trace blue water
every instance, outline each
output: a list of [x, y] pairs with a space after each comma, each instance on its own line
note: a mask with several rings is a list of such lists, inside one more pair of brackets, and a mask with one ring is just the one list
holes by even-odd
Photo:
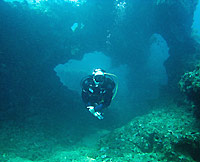
[[[13, 158], [15, 162], [26, 159], [34, 161], [45, 160], [53, 156], [55, 152], [66, 149], [73, 145], [79, 146], [82, 139], [90, 147], [96, 144], [95, 138], [100, 139], [100, 135], [104, 135], [115, 129], [123, 126], [131, 121], [131, 120], [149, 113], [156, 104], [171, 103], [183, 103], [185, 99], [181, 96], [178, 83], [184, 73], [191, 70], [199, 59], [198, 52], [200, 25], [199, 19], [200, 5], [197, 0], [190, 0], [182, 2], [173, 2], [153, 0], [82, 0], [33, 1], [29, 0], [25, 1], [5, 0], [0, 0], [0, 130], [0, 160], [8, 161]], [[95, 68], [103, 68], [109, 73], [115, 74], [119, 87], [116, 97], [104, 113], [104, 119], [100, 121], [89, 113], [82, 100], [80, 83], [83, 77], [92, 73]]]

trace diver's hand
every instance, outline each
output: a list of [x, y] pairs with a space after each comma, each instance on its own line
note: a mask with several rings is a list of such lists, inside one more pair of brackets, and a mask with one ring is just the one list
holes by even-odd
[[95, 112], [94, 107], [95, 106], [87, 106], [88, 110], [89, 108], [90, 113], [91, 113], [96, 117], [101, 120], [103, 119], [103, 117], [100, 112]]
[[87, 106], [88, 110], [93, 114], [95, 113], [94, 106]]
[[103, 118], [103, 117], [100, 112], [95, 112], [93, 115], [99, 119], [102, 120]]

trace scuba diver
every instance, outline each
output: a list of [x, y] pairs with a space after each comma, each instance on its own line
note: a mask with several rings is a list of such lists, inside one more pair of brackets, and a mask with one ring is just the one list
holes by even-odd
[[[111, 102], [111, 100], [113, 100], [117, 92], [118, 87], [118, 83], [116, 86], [112, 77], [110, 76], [113, 76], [117, 78], [116, 75], [108, 73], [101, 69], [95, 69], [92, 74], [92, 75], [87, 76], [84, 80], [84, 77], [81, 83], [82, 89], [82, 99], [86, 106], [89, 111], [96, 117], [101, 120], [102, 118], [103, 120], [102, 111], [102, 110], [109, 106]], [[115, 88], [115, 92], [113, 92], [114, 90]]]

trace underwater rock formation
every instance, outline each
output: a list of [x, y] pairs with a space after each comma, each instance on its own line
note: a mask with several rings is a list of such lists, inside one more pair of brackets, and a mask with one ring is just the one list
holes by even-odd
[[186, 95], [188, 100], [193, 103], [193, 107], [195, 108], [195, 114], [199, 119], [200, 117], [200, 64], [198, 65], [197, 65], [194, 71], [188, 72], [187, 72], [182, 76], [180, 81], [179, 82], [179, 86], [181, 91]]
[[[169, 52], [170, 56], [165, 65], [168, 77], [170, 87], [177, 87], [178, 78], [182, 74], [187, 63], [188, 57], [194, 53], [194, 42], [190, 37], [193, 14], [197, 0], [193, 1], [191, 0], [178, 2], [174, 1], [155, 0], [156, 3], [148, 3], [145, 1], [138, 1], [130, 2], [126, 10], [126, 15], [121, 23], [117, 25], [113, 22], [116, 18], [113, 14], [113, 2], [104, 3], [100, 1], [86, 5], [86, 9], [79, 12], [70, 5], [65, 5], [64, 9], [61, 4], [57, 4], [54, 9], [54, 2], [46, 4], [49, 11], [44, 13], [40, 11], [30, 9], [26, 4], [15, 3], [14, 7], [5, 2], [0, 1], [0, 11], [1, 35], [0, 39], [1, 45], [1, 82], [0, 80], [2, 91], [0, 98], [3, 101], [0, 106], [7, 110], [14, 107], [25, 105], [32, 103], [32, 101], [39, 103], [48, 108], [53, 105], [65, 102], [70, 92], [62, 87], [53, 70], [56, 65], [63, 63], [73, 58], [80, 59], [84, 53], [90, 52], [98, 50], [104, 52], [109, 55], [116, 64], [120, 64], [127, 63], [131, 70], [130, 74], [136, 74], [135, 69], [140, 69], [137, 72], [139, 76], [146, 75], [142, 69], [146, 62], [148, 41], [153, 33], [159, 33], [167, 42], [170, 49]], [[71, 28], [76, 19], [86, 25], [81, 31], [77, 30], [72, 33]], [[145, 77], [138, 78], [129, 76], [130, 84], [134, 81], [138, 81], [140, 86]], [[60, 102], [50, 99], [54, 95]], [[107, 47], [106, 41], [109, 41], [109, 47]], [[47, 96], [50, 90], [52, 95]], [[89, 11], [92, 15], [84, 12]], [[174, 69], [175, 65], [180, 68]], [[102, 25], [102, 19], [105, 20]], [[120, 63], [116, 61], [120, 59]], [[48, 102], [53, 101], [53, 104]]]
[[[194, 11], [198, 1], [194, 1], [190, 0], [186, 1], [180, 1], [171, 0], [167, 1], [157, 1], [159, 2], [156, 8], [156, 13], [160, 13], [156, 15], [157, 25], [156, 32], [162, 35], [167, 42], [167, 43], [169, 47], [169, 52], [170, 56], [168, 60], [166, 61], [165, 65], [168, 76], [168, 82], [170, 89], [172, 89], [178, 92], [177, 84], [179, 80], [181, 75], [183, 74], [185, 69], [188, 69], [188, 62], [190, 62], [191, 58], [191, 56], [195, 53], [195, 49], [196, 43], [191, 36]], [[173, 68], [175, 67], [180, 67], [178, 68]]]
[[[156, 161], [169, 162], [167, 161], [180, 162], [180, 161], [187, 162], [196, 162], [200, 161], [200, 141], [199, 122], [194, 117], [191, 111], [187, 111], [189, 107], [178, 107], [174, 104], [163, 104], [153, 106], [155, 107], [149, 114], [137, 117], [125, 125], [110, 132], [105, 132], [104, 136], [92, 138], [89, 134], [83, 138], [85, 142], [75, 143], [77, 139], [73, 139], [70, 132], [60, 135], [58, 131], [55, 136], [48, 136], [49, 131], [45, 131], [46, 135], [37, 128], [28, 127], [24, 128], [19, 127], [15, 128], [4, 125], [4, 130], [9, 129], [0, 135], [0, 139], [3, 141], [0, 145], [2, 149], [1, 160], [12, 162], [20, 161], [44, 162], [49, 161], [53, 162], [80, 161], [86, 162], [97, 161], [97, 162], [104, 161], [111, 161], [115, 162], [126, 161], [140, 161], [138, 162]], [[91, 145], [87, 143], [92, 140], [99, 143], [96, 145]], [[17, 130], [17, 133], [12, 133], [15, 129]], [[10, 136], [6, 135], [9, 130]], [[23, 134], [25, 138], [21, 138]]]
[[101, 139], [99, 145], [99, 153], [92, 155], [98, 160], [102, 159], [106, 161], [112, 160], [113, 161], [126, 161], [130, 160], [135, 161], [183, 161], [187, 162], [196, 161], [200, 160], [199, 150], [200, 152], [200, 134], [197, 127], [193, 126], [196, 124], [196, 120], [193, 116], [192, 113], [183, 107], [178, 107], [173, 104], [169, 106], [163, 106], [163, 109], [154, 110], [150, 113], [141, 117], [138, 117], [132, 120], [131, 122], [124, 126], [115, 130], [108, 135]]

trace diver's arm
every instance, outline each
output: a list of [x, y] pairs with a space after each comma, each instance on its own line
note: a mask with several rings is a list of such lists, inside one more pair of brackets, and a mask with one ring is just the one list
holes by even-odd
[[108, 86], [107, 90], [103, 96], [103, 102], [102, 102], [98, 105], [95, 107], [95, 111], [103, 111], [101, 110], [109, 106], [111, 102], [113, 94], [113, 92], [112, 92], [114, 88], [114, 85], [108, 85]]
[[82, 99], [83, 101], [86, 105], [87, 106], [89, 101], [88, 92], [83, 89], [82, 92]]
[[104, 107], [108, 107], [110, 104], [112, 100], [113, 95], [113, 91], [115, 87], [115, 83], [111, 80], [109, 79], [108, 81], [107, 90], [105, 94], [104, 95], [104, 102], [103, 103]]
[[102, 103], [100, 104], [95, 107], [94, 108], [95, 111], [99, 112], [103, 111], [101, 110], [106, 106]]
[[82, 84], [82, 92], [81, 97], [82, 95], [82, 99], [86, 106], [88, 106], [89, 100], [89, 96], [88, 85], [88, 81], [87, 83], [88, 79], [88, 78], [84, 80]]
[[112, 94], [107, 93], [107, 94], [104, 95], [104, 101], [95, 107], [94, 110], [100, 112], [105, 108], [109, 106], [111, 102], [112, 98]]
[[112, 99], [113, 93], [111, 92], [112, 93], [109, 92], [105, 94], [104, 98], [104, 102], [102, 104], [105, 106], [103, 107], [108, 107], [110, 104]]

